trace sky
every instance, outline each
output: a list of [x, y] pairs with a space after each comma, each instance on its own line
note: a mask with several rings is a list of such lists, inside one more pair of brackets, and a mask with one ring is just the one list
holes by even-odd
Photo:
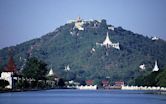
[[166, 40], [166, 0], [0, 0], [0, 49], [6, 47], [15, 45], [36, 38], [38, 38], [45, 34], [54, 30], [58, 27], [64, 25], [68, 20], [75, 19], [79, 16], [83, 19], [88, 20], [93, 19], [97, 20], [106, 19], [108, 24], [112, 24], [116, 27], [120, 26], [125, 29], [130, 30], [136, 33], [142, 34], [149, 37], [156, 36], [165, 40]]

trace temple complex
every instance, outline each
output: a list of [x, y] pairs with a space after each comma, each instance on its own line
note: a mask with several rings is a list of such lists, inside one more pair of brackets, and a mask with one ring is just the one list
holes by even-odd
[[75, 23], [75, 28], [77, 28], [79, 30], [84, 30], [83, 25], [84, 25], [84, 21], [79, 17], [78, 17]]

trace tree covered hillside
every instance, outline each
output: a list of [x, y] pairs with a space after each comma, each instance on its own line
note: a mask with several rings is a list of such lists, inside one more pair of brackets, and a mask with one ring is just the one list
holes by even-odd
[[[49, 65], [52, 66], [56, 73], [60, 76], [68, 80], [72, 80], [81, 81], [88, 79], [101, 80], [109, 77], [111, 81], [123, 80], [127, 82], [140, 75], [143, 71], [139, 69], [140, 64], [145, 64], [146, 68], [143, 72], [147, 73], [152, 70], [155, 60], [157, 60], [161, 69], [166, 65], [166, 42], [160, 39], [154, 41], [147, 37], [132, 32], [124, 29], [120, 27], [115, 28], [114, 26], [106, 24], [106, 20], [99, 21], [95, 20], [93, 21], [85, 21], [81, 25], [84, 29], [82, 30], [76, 27], [76, 21], [74, 22], [68, 23], [56, 29], [56, 30], [45, 35], [40, 38], [28, 41], [18, 45], [10, 47], [13, 51], [14, 58], [16, 62], [18, 69], [20, 69], [24, 62], [24, 59], [28, 57], [36, 57], [44, 61]], [[120, 50], [116, 49], [112, 47], [107, 48], [97, 44], [102, 43], [105, 39], [107, 31], [110, 38], [113, 43], [119, 42], [120, 46]], [[8, 53], [8, 48], [0, 49], [0, 54], [1, 60], [0, 64], [1, 70], [3, 66], [4, 67], [7, 61]], [[64, 71], [66, 65], [70, 65], [70, 71]]]

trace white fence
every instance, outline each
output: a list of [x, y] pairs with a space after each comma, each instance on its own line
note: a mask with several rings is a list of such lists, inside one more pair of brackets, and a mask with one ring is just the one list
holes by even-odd
[[122, 88], [120, 89], [125, 90], [161, 90], [166, 91], [166, 88], [164, 87], [153, 87], [143, 86], [145, 87], [141, 86], [122, 86]]
[[97, 85], [93, 85], [87, 86], [88, 85], [82, 86], [83, 85], [79, 86], [76, 86], [77, 89], [84, 90], [96, 90], [97, 89]]

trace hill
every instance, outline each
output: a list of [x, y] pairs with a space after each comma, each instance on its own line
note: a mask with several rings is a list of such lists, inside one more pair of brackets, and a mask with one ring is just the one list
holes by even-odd
[[[12, 52], [18, 69], [21, 69], [27, 57], [36, 57], [40, 59], [45, 61], [48, 65], [52, 66], [54, 70], [59, 76], [63, 77], [68, 80], [72, 80], [81, 81], [88, 79], [93, 79], [97, 81], [107, 78], [111, 79], [111, 82], [119, 80], [123, 80], [129, 83], [133, 78], [135, 78], [141, 74], [148, 73], [152, 70], [155, 60], [157, 60], [161, 69], [165, 67], [166, 63], [166, 43], [163, 39], [156, 40], [152, 40], [151, 38], [126, 30], [121, 27], [115, 27], [112, 25], [106, 23], [106, 20], [97, 21], [97, 20], [90, 21], [86, 21], [80, 19], [73, 21], [71, 21], [49, 33], [45, 35], [40, 38], [31, 40], [18, 45], [5, 48], [1, 49], [0, 52], [1, 61], [0, 65], [1, 71], [7, 62], [8, 56], [8, 48], [12, 49]], [[108, 32], [110, 38], [113, 43], [119, 42], [120, 46], [120, 50], [116, 49], [112, 47], [108, 48], [100, 45], [105, 39], [107, 32]], [[146, 68], [145, 70], [140, 70], [139, 67], [141, 64], [145, 64]], [[68, 64], [70, 68], [69, 72], [64, 70]]]

